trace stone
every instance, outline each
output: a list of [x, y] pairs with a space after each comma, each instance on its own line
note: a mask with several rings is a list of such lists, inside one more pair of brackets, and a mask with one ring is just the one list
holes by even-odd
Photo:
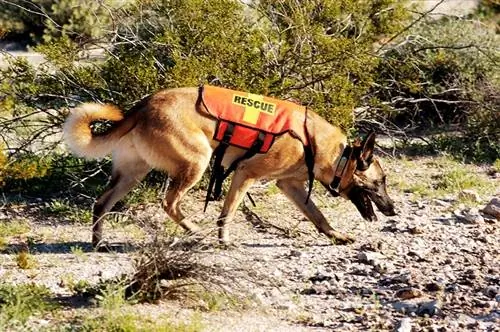
[[494, 197], [482, 210], [482, 212], [486, 214], [496, 218], [498, 220], [500, 220], [500, 198]]
[[374, 265], [374, 270], [379, 273], [382, 274], [387, 273], [394, 269], [394, 265], [392, 263], [383, 261], [384, 262], [376, 262]]
[[320, 283], [318, 282], [328, 281], [332, 280], [333, 277], [331, 275], [318, 271], [313, 275], [313, 276], [309, 278], [310, 281], [314, 283]]
[[441, 207], [448, 208], [452, 206], [453, 205], [449, 202], [443, 200], [437, 199], [433, 199], [432, 202], [436, 205]]
[[406, 273], [402, 273], [392, 278], [393, 282], [396, 283], [401, 283], [408, 284], [412, 283], [413, 279], [413, 277], [411, 273], [409, 272], [404, 272]]
[[286, 303], [277, 304], [276, 306], [276, 309], [280, 310], [289, 311], [296, 309], [296, 305], [290, 302], [288, 302]]
[[410, 302], [400, 301], [398, 302], [396, 302], [392, 303], [392, 306], [395, 310], [404, 314], [410, 314], [416, 312], [416, 311], [418, 308], [418, 306], [417, 305]]
[[291, 250], [290, 255], [292, 257], [300, 257], [304, 254], [300, 251], [296, 250]]
[[428, 283], [425, 285], [425, 289], [428, 291], [433, 292], [441, 291], [445, 289], [445, 285], [442, 283], [433, 281], [433, 282]]
[[456, 213], [456, 211], [454, 212], [456, 216], [460, 221], [472, 224], [482, 224], [484, 223], [484, 219], [477, 208], [471, 208], [467, 210], [464, 210], [461, 212]]
[[487, 297], [492, 298], [496, 298], [497, 295], [500, 295], [500, 287], [496, 286], [487, 286], [483, 291], [483, 292]]
[[283, 276], [283, 274], [279, 269], [275, 269], [272, 273], [273, 276], [279, 278]]
[[408, 228], [408, 232], [413, 235], [421, 234], [425, 232], [424, 231], [421, 227], [417, 226], [411, 226]]
[[362, 251], [358, 253], [357, 257], [359, 261], [359, 262], [371, 265], [376, 265], [379, 261], [385, 257], [381, 254], [377, 252], [366, 251]]
[[420, 290], [412, 287], [404, 287], [406, 288], [399, 289], [395, 294], [396, 297], [406, 300], [414, 298], [420, 297], [424, 294]]
[[426, 316], [424, 315], [432, 316], [440, 314], [441, 310], [441, 305], [440, 301], [436, 300], [431, 301], [419, 303], [417, 308], [416, 313], [419, 316]]
[[479, 195], [476, 191], [469, 189], [464, 189], [466, 190], [462, 190], [458, 195], [458, 198], [474, 202], [480, 202], [481, 200], [480, 196]]
[[322, 283], [323, 284], [315, 284], [313, 285], [309, 288], [304, 289], [301, 293], [301, 294], [308, 295], [321, 295], [328, 294], [329, 292], [329, 287], [326, 285]]

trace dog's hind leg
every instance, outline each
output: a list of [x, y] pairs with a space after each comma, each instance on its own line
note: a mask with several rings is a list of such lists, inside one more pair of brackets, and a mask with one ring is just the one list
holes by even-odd
[[312, 201], [310, 197], [306, 205], [307, 193], [305, 189], [303, 181], [298, 181], [290, 179], [282, 179], [277, 181], [277, 186], [301, 211], [316, 227], [320, 232], [335, 240], [339, 244], [351, 243], [355, 240], [351, 237], [341, 233], [333, 229], [329, 224], [325, 217]]
[[94, 205], [93, 212], [92, 244], [95, 249], [99, 245], [102, 239], [103, 217], [106, 213], [110, 211], [114, 205], [128, 193], [136, 184], [140, 182], [149, 171], [150, 167], [141, 159], [136, 156], [117, 156], [113, 155], [113, 168], [111, 180], [107, 190], [99, 197]]
[[237, 209], [248, 189], [252, 186], [255, 181], [255, 179], [248, 176], [248, 174], [241, 170], [237, 170], [234, 174], [231, 183], [229, 191], [227, 194], [221, 213], [217, 222], [219, 243], [226, 244], [229, 240], [229, 235], [227, 230], [226, 223], [231, 221], [233, 219]]
[[181, 208], [180, 205], [181, 200], [188, 191], [191, 188], [200, 180], [207, 166], [208, 166], [209, 159], [208, 157], [206, 162], [200, 162], [194, 165], [192, 164], [188, 167], [183, 167], [181, 172], [178, 174], [170, 174], [170, 179], [166, 194], [162, 203], [163, 208], [170, 218], [172, 219], [190, 233], [195, 233], [199, 231], [199, 226], [188, 220], [186, 220]]

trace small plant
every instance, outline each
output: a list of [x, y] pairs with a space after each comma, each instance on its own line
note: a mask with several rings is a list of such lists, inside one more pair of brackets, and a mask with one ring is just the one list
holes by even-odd
[[432, 189], [429, 184], [428, 184], [421, 182], [420, 183], [416, 183], [412, 185], [405, 189], [406, 192], [412, 193], [420, 197], [427, 196], [431, 195]]
[[202, 310], [203, 309], [210, 312], [216, 312], [228, 309], [232, 309], [239, 306], [240, 303], [238, 298], [225, 293], [219, 292], [212, 292], [206, 291], [199, 295], [203, 304]]
[[72, 222], [79, 223], [77, 222], [88, 223], [92, 220], [92, 215], [91, 211], [87, 208], [81, 208], [73, 204], [66, 200], [54, 199], [45, 206], [44, 211], [47, 215], [54, 216], [67, 219]]
[[492, 167], [494, 171], [495, 172], [496, 172], [500, 173], [500, 158], [499, 158], [495, 160], [492, 166]]
[[458, 192], [462, 190], [467, 189], [478, 187], [485, 185], [485, 181], [481, 179], [476, 175], [472, 174], [465, 169], [461, 168], [457, 168], [443, 174], [438, 177], [436, 185], [435, 184], [436, 189], [440, 189], [446, 192]]
[[3, 283], [0, 283], [0, 330], [8, 330], [10, 325], [8, 324], [25, 323], [31, 316], [44, 314], [57, 308], [57, 306], [49, 300], [51, 293], [47, 287], [33, 284], [25, 284], [15, 285]]
[[74, 276], [73, 274], [68, 274], [64, 276], [63, 276], [59, 284], [59, 286], [68, 288], [71, 291], [76, 293], [77, 294], [84, 294], [88, 293], [92, 291], [92, 288], [89, 282], [89, 281], [83, 279], [81, 280], [75, 281]]
[[35, 267], [36, 267], [36, 263], [34, 259], [28, 250], [22, 250], [17, 254], [16, 258], [16, 262], [18, 267], [22, 269], [31, 269]]
[[27, 221], [23, 219], [12, 219], [14, 220], [4, 221], [0, 221], [0, 238], [13, 236], [25, 234], [31, 230]]
[[96, 318], [87, 319], [83, 322], [82, 331], [109, 331], [132, 332], [147, 332], [151, 331], [166, 332], [195, 332], [202, 331], [203, 327], [199, 315], [195, 314], [190, 320], [177, 323], [172, 322], [167, 319], [152, 319], [143, 315], [128, 313], [109, 312]]
[[71, 246], [70, 249], [71, 253], [77, 257], [78, 259], [82, 260], [86, 260], [87, 258], [87, 257], [84, 252], [82, 247], [78, 246]]
[[104, 288], [100, 292], [100, 294], [96, 295], [96, 299], [98, 302], [99, 306], [106, 310], [111, 311], [119, 309], [127, 303], [125, 296], [125, 286], [121, 283], [107, 283]]

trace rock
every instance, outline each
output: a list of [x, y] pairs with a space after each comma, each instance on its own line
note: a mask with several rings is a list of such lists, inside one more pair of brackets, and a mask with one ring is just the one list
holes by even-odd
[[460, 221], [472, 224], [482, 224], [484, 223], [484, 219], [479, 212], [480, 211], [476, 208], [470, 208], [470, 209], [459, 212], [460, 211], [455, 210], [454, 214]]
[[402, 319], [398, 322], [398, 323], [394, 331], [397, 332], [411, 332], [412, 330], [412, 328], [411, 319], [407, 317]]
[[277, 304], [276, 306], [276, 309], [281, 310], [290, 311], [296, 309], [296, 305], [290, 302], [288, 302], [286, 303]]
[[445, 289], [445, 285], [444, 284], [439, 282], [433, 282], [435, 281], [428, 283], [425, 285], [425, 289], [428, 291], [433, 292], [441, 291]]
[[438, 220], [445, 225], [452, 226], [455, 224], [455, 219], [452, 214], [446, 213], [448, 214], [443, 214]]
[[426, 252], [425, 252], [422, 250], [412, 250], [408, 251], [407, 255], [411, 257], [415, 257], [417, 260], [418, 261], [425, 261], [426, 259]]
[[320, 283], [318, 282], [328, 281], [332, 280], [333, 277], [331, 275], [318, 271], [313, 276], [309, 278], [310, 281], [314, 283]]
[[290, 255], [292, 257], [300, 257], [304, 254], [300, 251], [296, 250], [291, 250]]
[[462, 190], [458, 195], [458, 198], [474, 202], [480, 202], [481, 200], [480, 196], [479, 195], [476, 191], [468, 189], [464, 189], [466, 190]]
[[374, 270], [379, 273], [382, 274], [387, 273], [394, 269], [394, 265], [389, 262], [382, 261], [384, 262], [376, 262], [374, 265]]
[[409, 272], [405, 272], [407, 273], [402, 273], [392, 278], [392, 281], [395, 283], [411, 284], [413, 280], [413, 277], [411, 273]]
[[357, 257], [360, 262], [363, 263], [370, 265], [376, 265], [377, 263], [381, 263], [378, 261], [384, 258], [384, 256], [383, 255], [377, 252], [366, 251], [362, 251], [358, 253]]
[[500, 220], [500, 198], [494, 197], [482, 210], [482, 212], [488, 215], [490, 215], [494, 217], [498, 220]]
[[421, 227], [417, 226], [411, 226], [408, 228], [408, 232], [413, 235], [421, 234], [424, 233], [423, 229]]
[[437, 199], [433, 199], [432, 201], [435, 205], [440, 206], [446, 208], [448, 208], [452, 206], [453, 205], [449, 202], [443, 200]]
[[483, 291], [483, 292], [487, 297], [492, 298], [496, 298], [497, 295], [500, 295], [500, 287], [496, 286], [487, 286]]
[[273, 276], [279, 278], [283, 276], [282, 270], [281, 272], [279, 269], [275, 269], [272, 273]]
[[478, 270], [474, 269], [469, 269], [465, 271], [463, 277], [469, 280], [478, 280], [480, 277], [480, 273]]
[[400, 302], [396, 302], [392, 303], [392, 305], [395, 310], [404, 314], [410, 314], [416, 312], [416, 311], [418, 308], [419, 307], [415, 304], [409, 302], [401, 301]]
[[420, 297], [424, 294], [420, 290], [412, 287], [408, 287], [400, 289], [396, 292], [395, 296], [402, 299], [406, 300], [414, 298]]
[[301, 294], [308, 295], [321, 295], [328, 294], [330, 290], [328, 286], [322, 283], [320, 284], [315, 284], [313, 285], [309, 288], [307, 288], [302, 291], [301, 290]]
[[428, 315], [429, 316], [433, 316], [439, 314], [441, 311], [441, 305], [440, 301], [436, 300], [431, 301], [419, 303], [418, 308], [415, 313], [420, 316]]

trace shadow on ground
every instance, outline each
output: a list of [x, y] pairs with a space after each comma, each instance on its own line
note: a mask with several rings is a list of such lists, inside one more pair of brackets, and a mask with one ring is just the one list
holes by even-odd
[[111, 243], [103, 245], [94, 250], [89, 242], [75, 241], [69, 242], [47, 243], [37, 243], [28, 245], [24, 244], [11, 244], [4, 246], [0, 253], [1, 254], [11, 254], [23, 251], [29, 250], [30, 254], [57, 254], [74, 253], [75, 249], [85, 253], [96, 252], [106, 252], [123, 253], [135, 251], [139, 248], [138, 247], [128, 243]]

